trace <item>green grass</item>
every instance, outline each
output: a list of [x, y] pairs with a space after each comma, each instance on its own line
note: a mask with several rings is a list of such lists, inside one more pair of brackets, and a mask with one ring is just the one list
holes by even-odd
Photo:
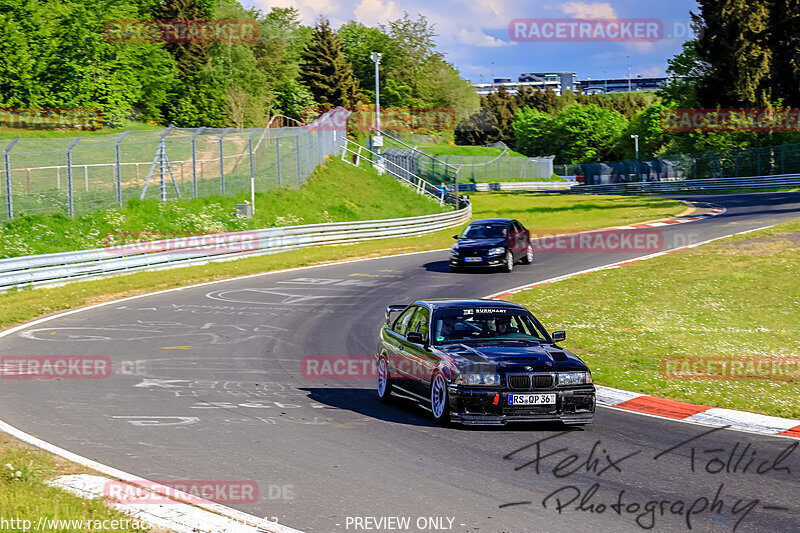
[[662, 358], [733, 357], [793, 358], [796, 362], [800, 353], [800, 331], [797, 326], [800, 313], [800, 285], [796, 274], [800, 269], [800, 220], [748, 234], [735, 236], [702, 246], [619, 268], [585, 275], [521, 292], [512, 299], [526, 305], [552, 330], [565, 329], [568, 336], [564, 346], [583, 357], [592, 370], [596, 382], [604, 385], [707, 406], [736, 409], [795, 419], [800, 418], [800, 380], [721, 379], [711, 380], [665, 379], [660, 370]]
[[686, 205], [670, 200], [653, 197], [612, 196], [602, 195], [571, 195], [547, 193], [473, 193], [473, 217], [478, 218], [490, 218], [496, 216], [515, 218], [532, 231], [550, 234], [560, 234], [671, 217], [684, 211]]
[[[438, 156], [443, 155], [466, 156], [496, 157], [503, 153], [503, 148], [479, 146], [468, 146], [449, 144], [440, 144], [436, 145], [428, 145], [420, 146], [421, 151], [428, 154]], [[509, 157], [527, 157], [509, 148], [504, 156]]]
[[[102, 500], [87, 500], [53, 487], [47, 486], [45, 482], [61, 475], [85, 472], [60, 459], [22, 444], [0, 433], [0, 516], [8, 521], [14, 518], [32, 521], [30, 532], [36, 527], [40, 517], [56, 520], [99, 520], [132, 519], [105, 506]], [[77, 528], [53, 527], [46, 530], [50, 532], [76, 532]], [[141, 531], [128, 528], [114, 528], [116, 532]], [[95, 527], [85, 531], [102, 531]], [[15, 528], [14, 531], [23, 531]]]
[[148, 232], [155, 235], [176, 236], [183, 234], [204, 234], [291, 225], [404, 217], [435, 213], [441, 211], [437, 201], [419, 195], [387, 175], [379, 177], [375, 171], [358, 169], [334, 157], [325, 166], [320, 166], [307, 183], [298, 189], [282, 188], [256, 195], [256, 212], [252, 220], [235, 217], [235, 204], [249, 200], [249, 193], [243, 192], [233, 197], [215, 195], [187, 200], [161, 202], [156, 199], [145, 200], [131, 199], [125, 207], [93, 211], [74, 219], [59, 214], [24, 216], [5, 222], [0, 228], [0, 257], [7, 257], [103, 247], [108, 241], [108, 236], [122, 232]]

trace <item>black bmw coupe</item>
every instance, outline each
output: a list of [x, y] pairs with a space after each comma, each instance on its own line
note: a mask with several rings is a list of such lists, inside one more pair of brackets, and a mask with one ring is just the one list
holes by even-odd
[[550, 334], [528, 310], [519, 304], [492, 300], [425, 300], [406, 305], [393, 305], [386, 308], [386, 320], [380, 331], [380, 340], [377, 352], [377, 392], [380, 399], [387, 402], [392, 394], [410, 399], [430, 410], [435, 421], [442, 423], [455, 422], [474, 425], [502, 425], [508, 422], [555, 421], [576, 425], [592, 423], [595, 409], [595, 391], [590, 370], [581, 359], [556, 344], [566, 338], [563, 330]]

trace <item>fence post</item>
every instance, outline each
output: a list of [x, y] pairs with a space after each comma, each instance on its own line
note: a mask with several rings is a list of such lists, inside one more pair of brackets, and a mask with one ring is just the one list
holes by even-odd
[[192, 137], [192, 168], [193, 190], [193, 196], [195, 199], [198, 195], [198, 191], [197, 172], [196, 165], [197, 161], [196, 154], [196, 138], [201, 134], [204, 129], [203, 127], [199, 127], [195, 132]]
[[220, 135], [219, 142], [220, 166], [220, 190], [221, 194], [225, 195], [225, 187], [224, 164], [223, 139], [229, 132], [232, 128], [228, 128]]
[[125, 137], [130, 131], [126, 129], [117, 140], [115, 144], [116, 170], [116, 185], [117, 201], [121, 208], [122, 204], [121, 179], [121, 165], [120, 148], [120, 144]]
[[281, 135], [285, 127], [281, 127], [278, 131], [276, 138], [276, 158], [277, 174], [277, 186], [280, 187], [281, 185], [281, 172], [280, 139]]
[[254, 165], [254, 157], [253, 153], [252, 140], [256, 133], [257, 134], [260, 128], [256, 128], [251, 134], [248, 139], [249, 158], [250, 166], [251, 194], [251, 214], [255, 213], [255, 188]]
[[6, 147], [4, 153], [5, 175], [7, 203], [7, 213], [8, 219], [13, 219], [13, 208], [12, 193], [10, 169], [10, 157], [9, 153], [15, 144], [19, 141], [20, 137], [15, 137]]
[[458, 177], [459, 172], [462, 167], [458, 166], [456, 169], [454, 176], [455, 204], [456, 212], [460, 207], [459, 182]]
[[67, 176], [68, 198], [68, 217], [74, 217], [74, 197], [73, 190], [72, 167], [72, 150], [82, 137], [76, 137], [69, 146], [66, 153], [67, 163]]
[[296, 137], [295, 135], [296, 153], [297, 176], [297, 180], [298, 188], [301, 184], [301, 167], [300, 144], [299, 139], [301, 134], [300, 131]]

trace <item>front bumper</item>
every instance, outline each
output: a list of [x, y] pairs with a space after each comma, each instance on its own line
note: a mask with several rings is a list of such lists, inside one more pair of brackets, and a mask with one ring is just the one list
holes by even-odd
[[[596, 405], [596, 392], [594, 386], [582, 386], [573, 388], [526, 391], [512, 391], [507, 389], [489, 388], [470, 388], [457, 385], [449, 385], [449, 398], [452, 411], [450, 421], [466, 425], [504, 425], [510, 422], [536, 422], [559, 421], [565, 424], [592, 424]], [[509, 393], [519, 394], [536, 393], [556, 393], [556, 401], [555, 405], [517, 406], [509, 406], [507, 402]], [[495, 405], [495, 395], [499, 399]]]
[[449, 262], [450, 266], [458, 268], [491, 268], [505, 266], [506, 262], [504, 255], [493, 256], [489, 257], [485, 256], [480, 257], [481, 261], [473, 261], [469, 262], [465, 261], [465, 257], [478, 257], [476, 256], [471, 256], [459, 257], [457, 258], [451, 255]]

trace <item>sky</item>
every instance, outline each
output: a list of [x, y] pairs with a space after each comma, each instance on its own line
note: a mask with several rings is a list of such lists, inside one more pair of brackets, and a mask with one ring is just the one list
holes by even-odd
[[684, 38], [661, 38], [651, 42], [518, 42], [509, 36], [509, 23], [516, 19], [535, 19], [537, 28], [544, 30], [545, 19], [659, 19], [667, 30], [682, 33], [688, 24], [690, 10], [697, 12], [696, 0], [615, 0], [604, 2], [589, 2], [556, 0], [263, 0], [242, 0], [242, 4], [267, 11], [273, 6], [298, 8], [305, 24], [312, 24], [321, 15], [327, 17], [335, 28], [349, 20], [356, 20], [372, 27], [399, 18], [405, 10], [413, 17], [421, 13], [434, 25], [437, 33], [437, 47], [464, 77], [478, 83], [491, 81], [495, 78], [508, 77], [515, 81], [520, 73], [556, 71], [576, 72], [579, 79], [626, 78], [630, 67], [631, 77], [664, 76], [668, 60], [679, 52]]

